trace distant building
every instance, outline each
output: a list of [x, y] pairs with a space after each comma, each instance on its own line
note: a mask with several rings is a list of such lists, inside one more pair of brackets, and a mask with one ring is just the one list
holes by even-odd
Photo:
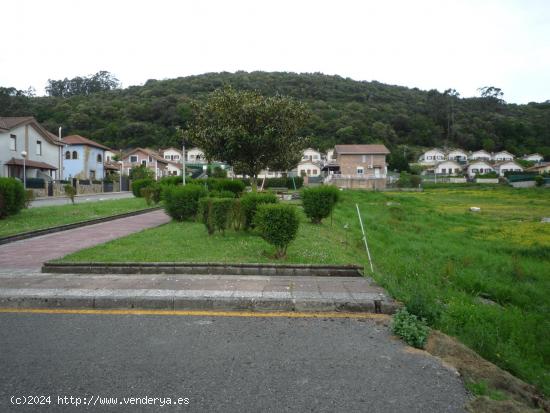
[[[0, 177], [15, 177], [23, 180], [23, 165], [25, 165], [25, 173], [27, 178], [41, 178], [46, 180], [61, 179], [62, 161], [61, 152], [63, 144], [56, 135], [49, 132], [32, 117], [0, 117]], [[22, 151], [26, 152], [26, 158], [23, 162]]]
[[431, 166], [446, 159], [445, 152], [440, 149], [434, 148], [425, 152], [419, 157], [418, 162], [419, 164], [427, 166]]
[[494, 166], [495, 171], [500, 175], [498, 176], [504, 176], [506, 172], [523, 172], [523, 167], [516, 162], [511, 160], [507, 160], [496, 164]]
[[142, 165], [153, 171], [155, 179], [159, 179], [168, 174], [168, 161], [166, 160], [157, 153], [149, 149], [140, 148], [136, 148], [122, 155], [123, 169], [123, 174], [128, 174], [132, 168]]
[[506, 151], [501, 151], [497, 152], [492, 155], [492, 159], [494, 162], [513, 161], [515, 157], [515, 156], [510, 153]]
[[534, 154], [524, 155], [521, 159], [523, 160], [540, 163], [541, 162], [544, 160], [544, 157], [541, 155], [537, 153], [532, 153]]
[[104, 166], [105, 158], [105, 152], [111, 150], [107, 147], [80, 135], [72, 135], [61, 139], [64, 145], [63, 150], [63, 179], [77, 178], [79, 179], [102, 180], [105, 176], [105, 170]]
[[483, 160], [480, 160], [472, 162], [467, 166], [467, 169], [466, 169], [468, 177], [473, 178], [477, 175], [485, 174], [493, 172], [495, 172], [494, 168], [487, 161]]
[[488, 152], [484, 150], [477, 150], [479, 151], [475, 151], [470, 154], [469, 159], [470, 161], [479, 160], [491, 161], [492, 159], [492, 155]]

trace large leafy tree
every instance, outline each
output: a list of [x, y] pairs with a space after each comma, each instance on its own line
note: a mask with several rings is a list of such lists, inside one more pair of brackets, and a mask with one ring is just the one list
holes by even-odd
[[304, 104], [293, 99], [279, 95], [266, 97], [255, 91], [238, 91], [229, 86], [210, 93], [204, 104], [193, 104], [193, 111], [187, 132], [188, 138], [196, 145], [202, 148], [207, 159], [223, 160], [233, 167], [236, 172], [248, 175], [251, 179], [252, 189], [256, 190], [256, 179], [261, 170], [267, 169], [285, 171], [296, 166], [300, 159], [302, 150], [307, 147], [307, 139], [299, 135], [310, 115]]

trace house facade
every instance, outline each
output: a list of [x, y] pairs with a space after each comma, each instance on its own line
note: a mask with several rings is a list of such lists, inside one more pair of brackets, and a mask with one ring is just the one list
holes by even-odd
[[466, 151], [459, 149], [454, 149], [449, 151], [446, 157], [447, 160], [450, 160], [460, 162], [467, 162], [468, 158], [468, 155]]
[[[32, 117], [0, 117], [0, 176], [23, 179], [23, 168], [27, 178], [41, 178], [46, 180], [59, 179], [62, 168], [62, 160], [61, 153], [63, 144], [56, 135], [50, 133]], [[23, 153], [26, 153], [25, 160], [23, 160]]]
[[492, 155], [488, 152], [484, 150], [479, 150], [471, 153], [468, 159], [472, 161], [477, 160], [483, 160], [488, 161], [492, 160]]
[[470, 178], [474, 178], [477, 175], [486, 174], [491, 172], [495, 172], [494, 168], [486, 161], [484, 160], [478, 160], [480, 161], [475, 161], [471, 163], [468, 165], [466, 170], [467, 174]]
[[187, 151], [186, 149], [186, 162], [193, 163], [206, 163], [206, 161], [204, 153], [201, 149], [195, 147]]
[[162, 150], [160, 152], [165, 160], [179, 162], [181, 163], [182, 153], [182, 151], [172, 147], [170, 147], [170, 148]]
[[434, 165], [434, 173], [438, 174], [447, 175], [457, 175], [462, 173], [463, 166], [456, 161], [452, 160], [447, 160]]
[[537, 153], [532, 153], [534, 154], [524, 155], [521, 159], [523, 160], [540, 163], [541, 162], [544, 160], [544, 157], [541, 155]]
[[434, 165], [438, 162], [440, 162], [446, 159], [446, 156], [444, 151], [440, 149], [435, 148], [425, 152], [419, 157], [418, 162], [422, 165]]
[[514, 161], [509, 160], [499, 163], [495, 164], [494, 167], [495, 171], [500, 175], [498, 176], [504, 176], [506, 172], [523, 172], [523, 167], [516, 162]]
[[514, 161], [515, 156], [506, 151], [499, 151], [501, 152], [497, 152], [492, 155], [492, 160], [495, 162]]
[[122, 156], [123, 168], [123, 174], [128, 174], [132, 168], [142, 165], [153, 171], [155, 179], [157, 180], [168, 174], [168, 161], [163, 158], [155, 152], [149, 149], [140, 148], [136, 148], [127, 153]]
[[539, 164], [526, 169], [526, 171], [540, 173], [538, 174], [550, 173], [550, 162], [540, 162]]
[[101, 144], [79, 135], [72, 135], [61, 139], [64, 144], [63, 151], [63, 179], [68, 180], [74, 178], [96, 180], [100, 180], [106, 177], [104, 163], [106, 162], [105, 153], [109, 148]]
[[297, 168], [297, 172], [298, 176], [319, 176], [321, 173], [321, 166], [320, 162], [308, 161], [303, 161], [298, 164]]

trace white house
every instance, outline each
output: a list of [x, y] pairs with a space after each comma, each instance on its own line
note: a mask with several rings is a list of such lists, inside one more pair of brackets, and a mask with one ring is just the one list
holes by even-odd
[[512, 171], [517, 172], [521, 172], [524, 170], [522, 166], [517, 163], [517, 162], [507, 160], [509, 161], [505, 161], [495, 164], [494, 166], [495, 170], [499, 175], [500, 176], [504, 176], [505, 172], [509, 172]]
[[459, 162], [466, 162], [468, 158], [468, 154], [464, 150], [458, 149], [453, 149], [448, 152], [446, 159]]
[[106, 162], [116, 162], [114, 158], [117, 157], [119, 158], [121, 154], [119, 151], [111, 150], [105, 150], [105, 154], [104, 152]]
[[326, 153], [326, 161], [329, 163], [337, 161], [334, 155], [334, 149], [329, 149]]
[[[61, 153], [63, 144], [56, 135], [50, 133], [32, 117], [0, 117], [0, 176], [23, 178], [23, 165], [25, 164], [25, 177], [30, 178], [40, 178], [48, 180], [61, 178], [62, 164], [62, 158]], [[25, 161], [24, 163], [22, 154], [26, 153]]]
[[298, 164], [297, 169], [298, 176], [304, 176], [302, 175], [313, 176], [319, 176], [321, 173], [321, 167], [320, 163], [311, 161], [303, 161]]
[[534, 154], [524, 155], [521, 159], [523, 160], [540, 163], [541, 162], [544, 160], [544, 157], [541, 155], [537, 153], [532, 153]]
[[176, 176], [181, 176], [183, 166], [181, 162], [169, 161], [167, 161], [167, 168], [166, 166], [167, 175]]
[[475, 151], [469, 155], [469, 160], [483, 160], [490, 161], [492, 158], [491, 154], [488, 152], [484, 150], [477, 150], [479, 151]]
[[320, 162], [321, 160], [321, 153], [311, 148], [307, 148], [309, 149], [304, 150], [302, 156], [302, 161], [307, 161]]
[[453, 160], [445, 160], [447, 161], [440, 162], [436, 164], [434, 168], [434, 172], [438, 174], [449, 175], [456, 175], [461, 173], [462, 171], [462, 166], [457, 162]]
[[142, 165], [153, 171], [155, 179], [157, 180], [167, 175], [168, 161], [152, 150], [145, 148], [136, 148], [125, 154], [121, 155], [121, 161], [123, 162], [122, 169], [124, 174], [128, 174], [132, 168]]
[[422, 165], [434, 165], [438, 162], [445, 160], [445, 152], [442, 150], [435, 148], [425, 152], [419, 157], [418, 162]]
[[195, 147], [187, 151], [186, 149], [186, 162], [193, 163], [206, 163], [206, 158], [205, 160], [204, 152], [200, 149]]
[[492, 157], [492, 160], [496, 162], [511, 161], [513, 161], [515, 157], [513, 155], [506, 151], [501, 151], [494, 153]]
[[467, 173], [470, 178], [472, 178], [479, 174], [484, 174], [492, 172], [494, 172], [494, 169], [487, 161], [483, 160], [476, 160], [478, 161], [471, 162], [467, 167]]
[[160, 151], [164, 159], [170, 161], [174, 161], [178, 162], [178, 160], [181, 164], [182, 151], [178, 149], [171, 147], [167, 149], [165, 149]]

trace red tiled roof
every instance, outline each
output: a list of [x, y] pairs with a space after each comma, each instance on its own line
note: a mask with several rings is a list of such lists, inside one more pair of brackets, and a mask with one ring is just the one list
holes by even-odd
[[[42, 169], [56, 170], [59, 168], [56, 168], [56, 167], [43, 162], [39, 162], [30, 160], [26, 160], [25, 162], [25, 166], [28, 167]], [[12, 158], [10, 161], [6, 162], [6, 165], [16, 165], [23, 166], [23, 159], [18, 159]]]
[[342, 154], [382, 154], [386, 155], [391, 152], [382, 144], [365, 144], [363, 145], [335, 145], [335, 152], [341, 155]]
[[62, 140], [63, 143], [71, 145], [72, 144], [77, 144], [90, 146], [95, 147], [106, 150], [110, 150], [109, 148], [103, 145], [89, 139], [81, 136], [79, 135], [69, 135], [71, 136], [64, 137]]
[[167, 164], [169, 160], [166, 160], [155, 152], [149, 149], [140, 148], [136, 148], [126, 153], [122, 156], [122, 160], [126, 158], [130, 155], [138, 151], [140, 151], [150, 156], [159, 162]]

